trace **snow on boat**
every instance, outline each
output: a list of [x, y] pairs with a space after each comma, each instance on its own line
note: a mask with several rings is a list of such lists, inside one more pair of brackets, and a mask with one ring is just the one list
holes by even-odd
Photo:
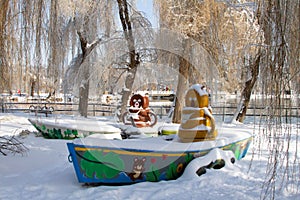
[[94, 134], [100, 135], [103, 139], [121, 139], [121, 130], [118, 128], [110, 124], [95, 120], [73, 119], [28, 119], [31, 124], [42, 134], [42, 136], [48, 139], [72, 139], [85, 137]]
[[218, 135], [216, 139], [189, 143], [180, 141], [178, 134], [158, 137], [150, 137], [137, 139], [119, 140], [111, 140], [91, 138], [88, 137], [74, 140], [73, 143], [67, 143], [68, 149], [70, 154], [68, 159], [72, 162], [79, 182], [89, 184], [120, 185], [129, 184], [146, 181], [150, 181], [154, 182], [164, 180], [172, 180], [180, 177], [189, 163], [196, 158], [205, 156], [211, 151], [215, 149], [220, 149], [224, 151], [232, 151], [236, 159], [240, 159], [245, 156], [252, 140], [252, 135], [247, 131], [239, 129], [229, 128], [222, 128], [218, 130]]
[[158, 134], [161, 135], [168, 135], [177, 134], [178, 132], [178, 131], [180, 124], [170, 123], [165, 123], [167, 124], [162, 124], [164, 125], [158, 128]]

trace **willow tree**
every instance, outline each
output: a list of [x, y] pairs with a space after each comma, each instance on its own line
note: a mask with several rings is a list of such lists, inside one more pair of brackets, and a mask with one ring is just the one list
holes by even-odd
[[[61, 11], [69, 11], [61, 14], [66, 16], [69, 20], [66, 31], [70, 31], [72, 33], [77, 33], [72, 38], [68, 38], [75, 42], [79, 41], [74, 45], [78, 50], [74, 52], [74, 57], [71, 62], [69, 67], [66, 71], [65, 80], [65, 87], [64, 85], [66, 91], [70, 89], [78, 90], [74, 92], [79, 95], [79, 105], [78, 110], [81, 116], [87, 117], [88, 113], [88, 103], [90, 86], [90, 80], [92, 73], [90, 67], [92, 58], [89, 57], [91, 53], [98, 44], [102, 41], [103, 35], [100, 35], [101, 31], [100, 30], [103, 26], [103, 22], [106, 18], [101, 18], [101, 10], [106, 1], [102, 1], [79, 1], [71, 2], [65, 1], [63, 4], [60, 0]], [[75, 43], [71, 43], [72, 46]]]
[[0, 13], [0, 92], [3, 92], [4, 89], [7, 88], [8, 84], [7, 75], [7, 71], [8, 71], [6, 62], [5, 47], [6, 34], [5, 27], [7, 23], [7, 13], [8, 9], [9, 1], [5, 0], [1, 0], [0, 3], [0, 8], [1, 6]]
[[[45, 46], [45, 36], [44, 38], [45, 28], [41, 25], [46, 22], [45, 15], [45, 1], [39, 0], [31, 1], [26, 0], [22, 1], [2, 1], [6, 3], [1, 6], [1, 11], [6, 20], [5, 26], [2, 27], [3, 34], [1, 34], [2, 42], [5, 41], [1, 47], [4, 48], [1, 52], [1, 56], [5, 54], [5, 58], [2, 60], [5, 65], [3, 69], [5, 72], [5, 77], [1, 78], [1, 81], [5, 81], [5, 89], [10, 91], [19, 89], [23, 92], [28, 92], [28, 76], [31, 76], [28, 71], [35, 76], [38, 77], [42, 74], [41, 67], [43, 63], [42, 52]], [[32, 67], [32, 70], [28, 70], [28, 66]]]
[[[265, 110], [266, 116], [265, 120], [268, 124], [263, 127], [267, 142], [266, 144], [269, 148], [268, 164], [263, 190], [262, 196], [265, 200], [268, 197], [275, 200], [277, 189], [283, 189], [287, 190], [292, 189], [299, 192], [299, 184], [291, 188], [289, 186], [290, 183], [299, 183], [299, 150], [291, 151], [291, 141], [293, 129], [292, 120], [288, 109], [294, 106], [299, 106], [298, 102], [293, 105], [293, 99], [297, 99], [299, 88], [299, 76], [300, 72], [299, 67], [299, 40], [300, 42], [299, 26], [300, 12], [299, 14], [300, 1], [268, 1], [262, 0], [257, 2], [258, 7], [257, 11], [258, 21], [264, 33], [265, 40], [263, 44], [265, 55], [261, 60], [260, 65], [262, 66], [261, 75], [264, 78], [261, 80], [262, 88], [262, 92], [270, 98], [265, 98], [264, 105], [267, 109]], [[296, 89], [290, 99], [284, 97], [287, 91], [293, 88]], [[296, 146], [299, 145], [299, 138], [296, 134]]]
[[[253, 10], [245, 6], [227, 3], [220, 1], [211, 1], [207, 0], [201, 1], [157, 1], [160, 11], [160, 18], [162, 26], [164, 26], [179, 32], [196, 41], [205, 48], [218, 67], [218, 71], [213, 72], [219, 75], [219, 81], [223, 83], [222, 89], [229, 92], [233, 92], [238, 89], [243, 88], [247, 88], [247, 93], [246, 98], [251, 98], [247, 95], [251, 93], [255, 82], [255, 78], [253, 83], [243, 85], [241, 78], [240, 69], [244, 67], [251, 71], [251, 67], [257, 62], [249, 61], [250, 58], [256, 58], [259, 49], [253, 48], [260, 38], [257, 30], [257, 26]], [[239, 108], [247, 108], [247, 101], [242, 101], [243, 105]], [[182, 65], [182, 71], [187, 65]], [[201, 82], [207, 82], [204, 77]], [[200, 65], [200, 70], [204, 69]], [[239, 110], [237, 113], [241, 113]]]
[[[172, 123], [180, 123], [181, 119], [181, 112], [183, 105], [185, 92], [190, 84], [194, 84], [191, 80], [192, 75], [198, 71], [192, 67], [191, 58], [192, 47], [191, 45], [194, 38], [192, 37], [195, 32], [201, 33], [203, 26], [198, 26], [196, 31], [192, 26], [192, 23], [198, 21], [198, 18], [202, 18], [204, 12], [199, 10], [195, 7], [196, 1], [155, 1], [158, 8], [160, 19], [160, 25], [162, 28], [166, 28], [183, 35], [182, 40], [179, 44], [177, 48], [182, 48], [182, 52], [178, 55], [175, 55], [178, 57], [178, 61], [177, 65], [179, 65], [178, 72], [179, 74], [176, 95], [175, 108]], [[198, 74], [202, 74], [200, 70]], [[201, 65], [200, 68], [201, 71]]]
[[48, 97], [55, 95], [57, 89], [58, 91], [59, 87], [59, 80], [62, 76], [59, 76], [63, 70], [60, 69], [60, 66], [62, 66], [61, 61], [63, 57], [63, 56], [60, 55], [64, 53], [63, 52], [62, 50], [63, 46], [61, 43], [62, 35], [59, 33], [62, 28], [60, 27], [62, 24], [59, 19], [59, 13], [58, 0], [51, 0], [50, 9], [49, 29], [48, 34], [50, 50], [49, 51], [48, 61], [47, 72], [47, 78], [49, 81], [48, 86], [48, 93], [49, 93]]
[[35, 2], [31, 1], [27, 0], [28, 1], [23, 1], [21, 5], [22, 13], [22, 21], [21, 23], [23, 28], [21, 30], [21, 38], [22, 38], [19, 42], [20, 49], [19, 47], [19, 49], [21, 57], [25, 59], [23, 64], [24, 70], [23, 76], [24, 74], [24, 80], [23, 84], [25, 88], [25, 92], [30, 94], [32, 97], [34, 94], [34, 90], [36, 82], [36, 74], [34, 71], [34, 67], [32, 64], [31, 59], [33, 50], [31, 50], [33, 46], [33, 45], [30, 41], [34, 41], [34, 35], [33, 30], [35, 30], [34, 25], [35, 23], [32, 22], [33, 16], [33, 10], [32, 8]]
[[[83, 80], [81, 82], [79, 89], [79, 112], [81, 115], [82, 116], [87, 117], [88, 112], [87, 107], [88, 109], [89, 89], [89, 81], [91, 74], [90, 70], [87, 64], [82, 70], [82, 76]], [[101, 40], [102, 39], [99, 39], [94, 42], [90, 45], [88, 44], [87, 40], [80, 31], [78, 33], [80, 40], [82, 55], [80, 55], [80, 59], [77, 61], [81, 64], [80, 65], [84, 63], [87, 57], [95, 47]]]
[[[82, 116], [87, 116], [87, 110], [91, 80], [95, 80], [99, 73], [110, 70], [102, 70], [102, 68], [109, 68], [113, 63], [126, 69], [122, 75], [126, 74], [124, 90], [122, 96], [122, 113], [125, 110], [135, 77], [136, 69], [139, 63], [139, 55], [136, 50], [135, 42], [137, 39], [137, 29], [145, 25], [148, 25], [147, 20], [143, 20], [141, 13], [137, 12], [133, 5], [129, 4], [126, 0], [108, 1], [110, 0], [86, 1], [82, 1], [78, 0], [73, 2], [65, 1], [65, 5], [70, 12], [68, 16], [71, 22], [69, 26], [73, 26], [78, 37], [72, 39], [78, 42], [77, 47], [79, 47], [66, 72], [65, 81], [69, 87], [79, 88], [78, 97], [79, 95], [79, 111]], [[111, 81], [100, 75], [102, 82], [96, 81], [97, 89], [98, 94], [105, 83]], [[114, 52], [113, 46], [106, 46], [112, 44], [120, 41], [121, 48]], [[116, 26], [114, 21], [116, 17], [120, 19], [121, 28]], [[104, 52], [108, 54], [113, 51], [113, 55], [107, 55], [104, 61], [100, 54]], [[112, 63], [103, 66], [107, 59]], [[117, 64], [118, 57], [124, 62]], [[112, 56], [115, 60], [111, 60], [107, 58]], [[117, 13], [113, 13], [116, 7]], [[141, 34], [138, 38], [141, 39]], [[127, 50], [123, 48], [125, 46]]]
[[119, 12], [119, 17], [121, 22], [125, 40], [127, 44], [129, 60], [128, 65], [128, 74], [125, 80], [125, 89], [123, 89], [122, 100], [122, 104], [121, 108], [120, 113], [124, 113], [126, 109], [127, 103], [127, 99], [128, 101], [129, 97], [132, 92], [132, 88], [134, 81], [138, 65], [140, 64], [139, 55], [137, 54], [133, 33], [133, 25], [130, 19], [130, 14], [129, 12], [127, 0], [117, 0]]
[[35, 24], [36, 22], [35, 33], [35, 49], [34, 58], [35, 62], [34, 64], [35, 72], [37, 79], [37, 91], [39, 94], [40, 88], [41, 75], [42, 59], [42, 49], [43, 49], [42, 45], [42, 41], [43, 33], [42, 24], [44, 17], [45, 12], [44, 7], [43, 0], [38, 0], [35, 2], [34, 9], [35, 9], [37, 14]]
[[[122, 32], [124, 39], [125, 44], [127, 49], [125, 55], [120, 52], [120, 57], [124, 57], [122, 62], [117, 65], [123, 65], [122, 68], [125, 68], [125, 74], [125, 80], [123, 88], [121, 92], [122, 97], [121, 102], [117, 115], [120, 120], [122, 112], [123, 114], [126, 110], [128, 100], [132, 92], [133, 85], [135, 80], [138, 67], [140, 65], [141, 59], [144, 53], [138, 50], [138, 48], [149, 41], [145, 41], [150, 37], [151, 39], [151, 31], [148, 32], [147, 28], [151, 25], [149, 21], [145, 18], [143, 16], [140, 12], [136, 10], [134, 4], [132, 5], [126, 0], [117, 0], [118, 12], [118, 17], [120, 20], [122, 28]], [[138, 45], [135, 43], [139, 43]]]

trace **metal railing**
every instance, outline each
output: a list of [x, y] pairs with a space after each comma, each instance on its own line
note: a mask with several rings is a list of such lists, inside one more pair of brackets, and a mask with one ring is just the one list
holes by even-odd
[[[28, 108], [32, 105], [37, 106], [48, 106], [48, 107], [52, 106], [54, 109], [54, 114], [73, 114], [78, 111], [78, 103], [41, 103], [31, 102], [33, 103], [25, 102], [6, 102], [2, 101], [0, 104], [0, 112], [4, 113], [25, 112], [30, 112], [32, 111]], [[88, 103], [88, 115], [93, 116], [111, 116], [115, 115], [117, 105], [108, 104], [102, 103]], [[222, 117], [222, 121], [224, 121], [225, 117], [229, 116], [233, 116], [236, 111], [237, 106], [229, 105], [222, 105], [218, 106], [213, 106], [212, 108], [213, 114], [217, 116]], [[274, 113], [281, 113], [281, 116], [289, 117], [293, 117], [300, 118], [300, 107], [281, 107], [279, 108], [272, 108]], [[247, 110], [247, 116], [266, 116], [270, 113], [268, 109], [270, 108], [262, 106], [250, 106]], [[156, 113], [159, 118], [169, 115], [172, 110], [173, 106], [151, 106], [150, 108]]]

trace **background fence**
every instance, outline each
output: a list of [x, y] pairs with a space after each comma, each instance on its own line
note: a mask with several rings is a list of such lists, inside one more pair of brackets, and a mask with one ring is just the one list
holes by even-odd
[[[43, 107], [44, 106], [51, 107], [55, 108], [53, 114], [65, 114], [70, 115], [74, 114], [78, 112], [78, 103], [41, 103], [5, 102], [1, 101], [0, 104], [0, 112], [4, 113], [25, 112], [32, 112], [29, 108], [31, 105]], [[117, 105], [108, 104], [100, 103], [89, 103], [88, 108], [88, 116], [114, 116], [116, 112]], [[227, 118], [229, 118], [233, 116], [238, 106], [231, 105], [221, 104], [217, 106], [212, 106], [213, 114], [223, 121]], [[287, 108], [282, 107], [278, 108], [275, 108], [275, 113], [281, 113], [280, 116], [287, 118], [297, 118], [297, 121], [299, 121], [299, 115], [300, 111], [299, 107], [289, 107]], [[250, 106], [247, 111], [247, 116], [256, 117], [267, 116], [270, 108], [261, 106]], [[172, 106], [151, 106], [150, 108], [157, 114], [160, 119], [168, 115], [172, 112]]]

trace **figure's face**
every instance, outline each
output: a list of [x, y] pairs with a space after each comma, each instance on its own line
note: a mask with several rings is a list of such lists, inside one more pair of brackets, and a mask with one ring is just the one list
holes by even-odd
[[142, 106], [141, 104], [142, 100], [140, 99], [133, 99], [133, 107], [134, 107], [138, 108]]
[[208, 107], [209, 102], [208, 101], [208, 96], [206, 95], [201, 96], [194, 90], [189, 90], [186, 95], [185, 100], [186, 107], [195, 107], [197, 108]]
[[196, 92], [193, 90], [189, 90], [186, 95], [186, 97], [185, 101], [186, 107], [197, 107], [197, 108], [199, 107], [198, 100], [197, 96], [198, 96]]
[[130, 106], [136, 108], [141, 108], [143, 105], [143, 97], [141, 95], [137, 94], [136, 94], [132, 96], [130, 102]]

